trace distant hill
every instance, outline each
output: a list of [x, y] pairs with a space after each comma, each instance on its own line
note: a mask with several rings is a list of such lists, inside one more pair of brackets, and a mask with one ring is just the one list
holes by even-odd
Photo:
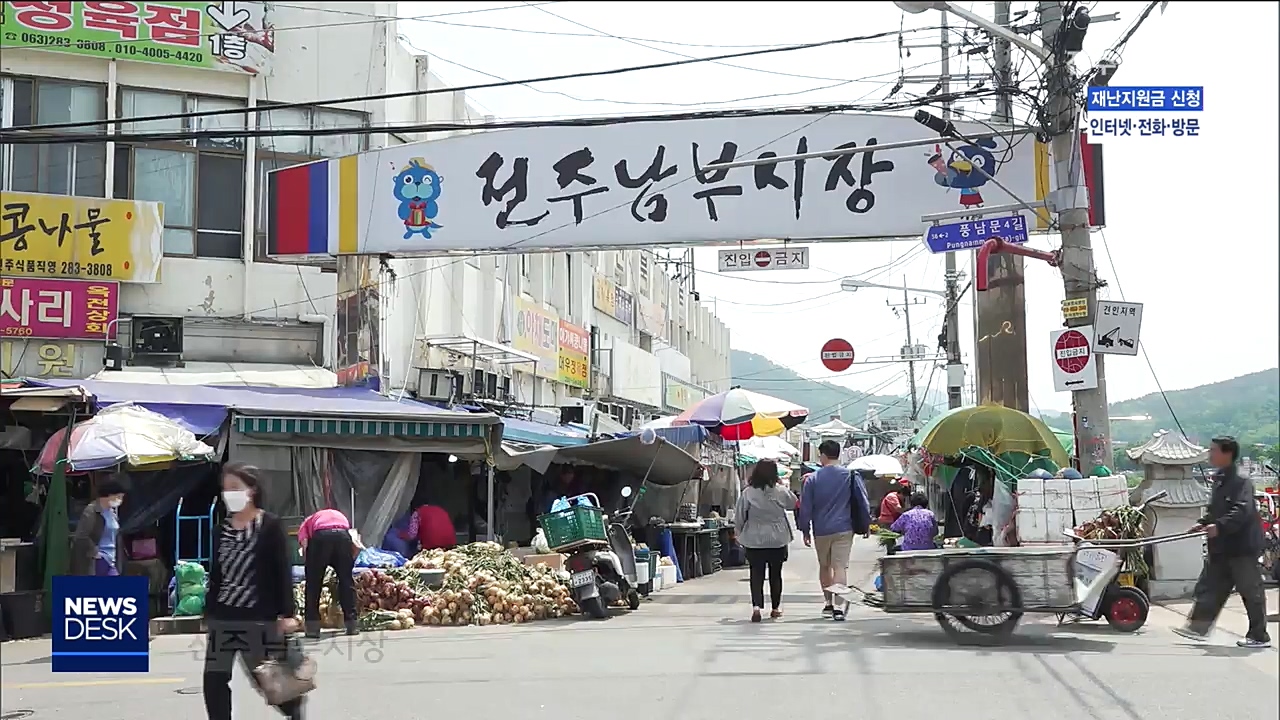
[[[1170, 404], [1189, 439], [1203, 445], [1215, 436], [1230, 435], [1238, 439], [1248, 455], [1248, 446], [1255, 444], [1273, 446], [1280, 442], [1280, 368], [1274, 368], [1219, 382], [1181, 390], [1167, 391], [1168, 405], [1158, 392], [1130, 400], [1111, 403], [1109, 412], [1113, 418], [1150, 415], [1151, 421], [1117, 420], [1112, 423], [1113, 440], [1129, 443], [1143, 442], [1159, 429], [1177, 430], [1177, 426], [1169, 409]], [[1042, 416], [1051, 426], [1067, 429], [1071, 427], [1070, 416], [1045, 412]]]
[[[868, 405], [872, 403], [892, 407], [881, 411], [883, 417], [905, 416], [909, 414], [909, 399], [896, 395], [869, 395], [840, 385], [808, 379], [760, 355], [738, 350], [731, 350], [731, 371], [734, 385], [792, 402], [810, 409], [810, 422], [815, 424], [828, 421], [832, 415], [840, 415], [845, 422], [860, 426], [865, 422]], [[921, 412], [921, 417], [932, 417], [933, 409]]]

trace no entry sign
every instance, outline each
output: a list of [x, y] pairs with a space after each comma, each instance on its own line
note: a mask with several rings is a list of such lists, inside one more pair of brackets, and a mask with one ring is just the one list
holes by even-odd
[[824, 366], [830, 371], [837, 372], [847, 370], [853, 364], [855, 356], [854, 350], [851, 344], [843, 339], [836, 338], [828, 341], [821, 348], [821, 359]]
[[1092, 346], [1094, 331], [1092, 325], [1053, 331], [1051, 335], [1051, 344], [1055, 389], [1060, 392], [1096, 389], [1097, 385], [1097, 369]]

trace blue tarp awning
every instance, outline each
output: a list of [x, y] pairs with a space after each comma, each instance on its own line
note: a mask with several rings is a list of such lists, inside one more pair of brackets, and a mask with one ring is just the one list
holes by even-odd
[[554, 447], [568, 447], [588, 444], [589, 438], [586, 433], [566, 426], [556, 426], [543, 423], [513, 418], [502, 418], [503, 428], [502, 440], [538, 445], [550, 445]]
[[[673, 444], [680, 445], [695, 445], [706, 439], [709, 431], [704, 427], [697, 425], [689, 425], [687, 426], [676, 426], [661, 428], [652, 428], [656, 435]], [[628, 433], [621, 437], [629, 437], [638, 436], [640, 431]]]

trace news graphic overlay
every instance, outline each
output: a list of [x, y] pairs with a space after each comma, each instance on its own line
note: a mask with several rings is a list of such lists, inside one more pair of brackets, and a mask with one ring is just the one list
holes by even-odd
[[1200, 115], [1204, 110], [1204, 86], [1127, 86], [1123, 87], [1092, 87], [1088, 89], [1087, 110], [1089, 117], [1089, 134], [1090, 138], [1153, 137], [1191, 138], [1200, 136]]
[[56, 673], [79, 672], [134, 672], [145, 673], [149, 671], [148, 644], [149, 640], [148, 581], [146, 577], [100, 577], [56, 576], [53, 580], [53, 614], [52, 671]]

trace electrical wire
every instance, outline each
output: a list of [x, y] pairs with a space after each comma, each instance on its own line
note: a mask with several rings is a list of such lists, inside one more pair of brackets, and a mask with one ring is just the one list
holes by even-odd
[[704, 57], [696, 57], [665, 62], [627, 66], [603, 70], [575, 72], [510, 81], [482, 83], [459, 87], [428, 88], [389, 93], [304, 102], [283, 103], [247, 108], [236, 108], [220, 110], [98, 120], [40, 124], [13, 129], [22, 131], [59, 130], [120, 124], [128, 122], [140, 122], [255, 113], [275, 110], [349, 104], [359, 102], [397, 99], [444, 93], [453, 93], [594, 77], [603, 77], [733, 59], [829, 47], [892, 36], [895, 31], [847, 37], [808, 43], [736, 52]]

